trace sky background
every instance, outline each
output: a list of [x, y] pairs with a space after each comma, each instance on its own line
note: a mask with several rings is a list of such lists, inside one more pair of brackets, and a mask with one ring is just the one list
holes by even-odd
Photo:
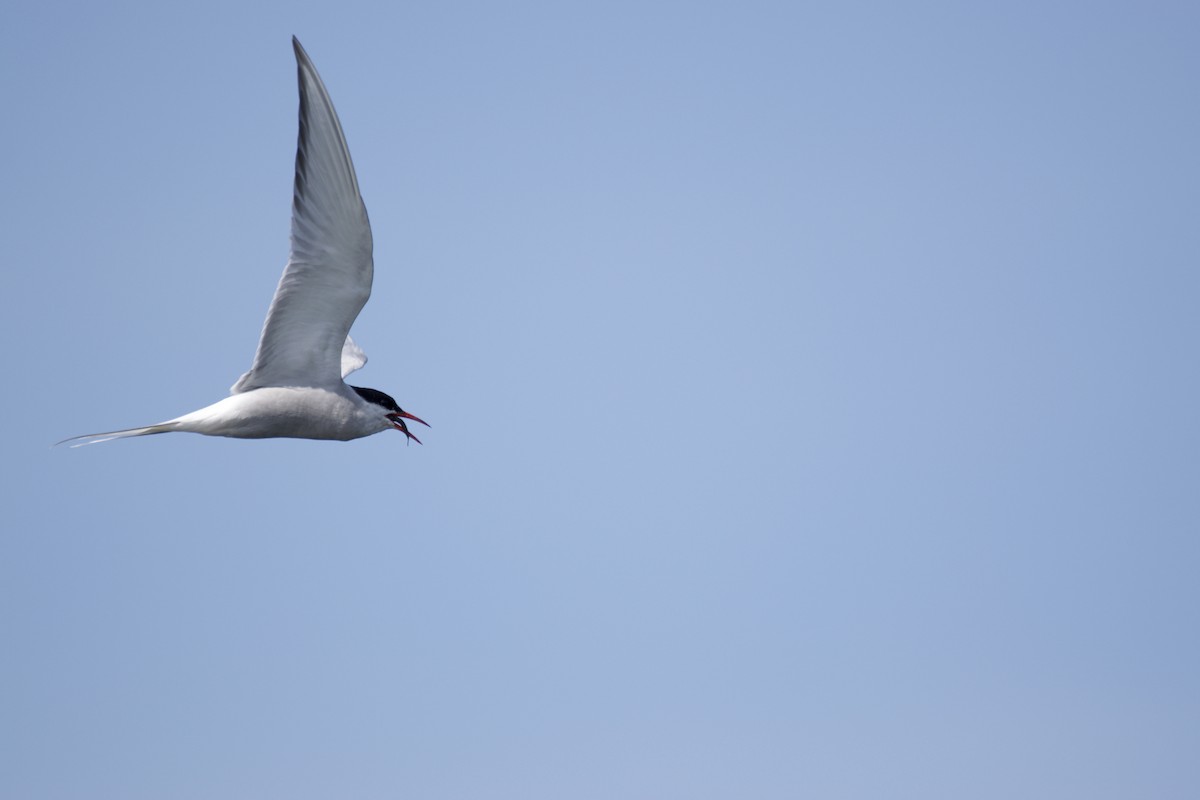
[[[0, 797], [35, 799], [380, 798], [1192, 798], [1200, 796], [1200, 102], [1200, 13], [1194, 3], [593, 2], [589, 3], [11, 3], [0, 14], [4, 244], [0, 323], [12, 375], [4, 393], [0, 577]], [[49, 447], [66, 436], [154, 423], [217, 401], [246, 368], [286, 256], [297, 107], [292, 33], [316, 61], [341, 115], [375, 231], [376, 290], [353, 332], [372, 360], [355, 378], [432, 423], [420, 448], [391, 433], [349, 443], [159, 436], [74, 449]]]

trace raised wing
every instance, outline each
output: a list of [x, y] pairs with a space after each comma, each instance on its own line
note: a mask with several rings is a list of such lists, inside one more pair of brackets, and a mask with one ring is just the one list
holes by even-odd
[[252, 367], [232, 388], [233, 394], [271, 386], [329, 386], [342, 380], [345, 349], [350, 351], [350, 363], [365, 364], [365, 355], [348, 338], [348, 331], [370, 295], [373, 276], [372, 234], [341, 125], [325, 86], [299, 41], [292, 37], [298, 68], [300, 105], [292, 219], [290, 256], [268, 312]]
[[353, 372], [359, 369], [365, 365], [368, 359], [364, 351], [355, 343], [351, 337], [347, 336], [341, 354], [341, 376], [343, 379]]

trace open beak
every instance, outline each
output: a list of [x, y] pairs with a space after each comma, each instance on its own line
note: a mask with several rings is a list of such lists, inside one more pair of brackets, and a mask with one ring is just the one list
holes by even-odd
[[405, 434], [409, 440], [414, 440], [421, 444], [419, 438], [412, 434], [403, 419], [409, 419], [420, 423], [429, 427], [428, 423], [413, 415], [403, 411], [398, 412], [390, 413], [386, 416], [392, 423], [395, 429]]
[[396, 417], [400, 417], [414, 421], [426, 426], [427, 427], [432, 427], [423, 420], [405, 411], [400, 411], [388, 416]]

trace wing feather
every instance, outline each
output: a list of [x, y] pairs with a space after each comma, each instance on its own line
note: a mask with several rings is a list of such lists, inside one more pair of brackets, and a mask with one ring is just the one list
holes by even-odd
[[365, 365], [368, 359], [364, 351], [355, 343], [351, 337], [347, 336], [341, 354], [341, 376], [343, 379], [353, 372], [359, 369]]
[[301, 44], [293, 37], [298, 73], [300, 104], [292, 218], [290, 257], [268, 311], [252, 367], [232, 388], [233, 394], [270, 386], [328, 386], [341, 381], [345, 349], [350, 352], [350, 363], [365, 364], [365, 356], [348, 337], [349, 330], [370, 295], [373, 276], [372, 237], [368, 216], [339, 119], [323, 82]]

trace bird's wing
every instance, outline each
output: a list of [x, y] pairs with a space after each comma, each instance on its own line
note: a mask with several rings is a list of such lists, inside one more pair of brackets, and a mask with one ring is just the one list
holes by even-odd
[[292, 37], [298, 68], [300, 106], [292, 217], [290, 257], [268, 311], [252, 367], [232, 388], [233, 394], [270, 386], [330, 386], [341, 380], [349, 350], [351, 362], [365, 363], [365, 356], [348, 338], [349, 329], [370, 295], [373, 275], [372, 234], [341, 125], [323, 82], [301, 44]]
[[364, 351], [355, 343], [351, 337], [347, 336], [341, 354], [341, 376], [343, 379], [366, 364], [368, 359]]

